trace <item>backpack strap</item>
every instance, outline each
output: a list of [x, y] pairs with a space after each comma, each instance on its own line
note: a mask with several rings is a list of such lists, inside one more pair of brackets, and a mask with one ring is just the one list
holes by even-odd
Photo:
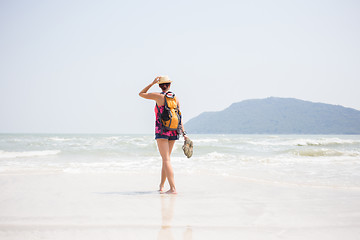
[[165, 109], [169, 110], [168, 103], [167, 102], [167, 98], [166, 100], [167, 96], [165, 94], [164, 99], [164, 105]]
[[[177, 129], [177, 133], [180, 135], [182, 131], [181, 124], [182, 126], [182, 116], [178, 103], [176, 106], [177, 113], [179, 118], [179, 124]], [[174, 94], [174, 98], [176, 102], [177, 103], [177, 99]]]
[[[158, 118], [160, 123], [161, 129], [160, 135], [161, 134], [165, 133], [164, 132], [164, 128], [161, 118], [161, 114], [159, 106], [158, 106], [156, 102], [156, 106], [158, 110]], [[164, 95], [165, 103], [166, 101], [166, 95], [165, 97], [166, 93], [164, 92], [159, 93], [163, 95]]]

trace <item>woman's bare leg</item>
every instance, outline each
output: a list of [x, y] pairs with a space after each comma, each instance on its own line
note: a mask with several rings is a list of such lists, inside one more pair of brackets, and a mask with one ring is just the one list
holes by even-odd
[[[166, 175], [165, 166], [163, 163], [162, 167], [161, 176], [161, 182], [159, 187], [159, 191], [162, 192], [167, 178]], [[175, 140], [170, 140], [168, 141], [169, 147], [169, 156], [171, 156], [171, 154], [173, 147], [175, 143]]]
[[166, 193], [176, 193], [176, 191], [174, 179], [174, 175], [172, 167], [170, 161], [170, 155], [171, 151], [170, 151], [170, 145], [172, 150], [173, 145], [174, 145], [173, 141], [170, 141], [166, 139], [157, 139], [157, 143], [160, 154], [162, 158], [162, 172], [161, 177], [160, 190], [162, 190], [164, 186], [166, 180], [167, 178], [170, 186], [170, 190]]
[[175, 140], [170, 140], [168, 141], [169, 145], [169, 153], [171, 157], [172, 150], [175, 143]]
[[[162, 192], [163, 192], [164, 186], [165, 183], [167, 178], [166, 175], [165, 166], [163, 163], [162, 167], [161, 176], [161, 182], [159, 187], [159, 191]], [[169, 154], [171, 157], [171, 154], [173, 147], [175, 143], [175, 140], [170, 140], [168, 141], [169, 145]]]
[[162, 192], [164, 191], [164, 185], [166, 181], [167, 177], [166, 178], [166, 173], [165, 168], [163, 163], [162, 165], [161, 178], [161, 182], [159, 186], [159, 191]]

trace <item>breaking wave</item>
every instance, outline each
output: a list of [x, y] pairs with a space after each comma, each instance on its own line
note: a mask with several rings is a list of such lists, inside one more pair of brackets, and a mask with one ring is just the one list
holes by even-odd
[[331, 149], [306, 149], [302, 150], [293, 150], [292, 152], [294, 155], [306, 157], [326, 157], [345, 156], [350, 156], [355, 157], [360, 156], [360, 153], [355, 151], [342, 151]]
[[257, 141], [252, 140], [243, 142], [254, 145], [267, 146], [340, 146], [344, 146], [348, 145], [350, 146], [355, 145], [359, 145], [360, 147], [360, 141], [358, 140], [349, 139], [331, 138], [322, 138], [308, 139], [301, 138], [297, 139], [265, 139], [267, 140], [262, 139]]
[[17, 158], [32, 157], [36, 157], [52, 155], [56, 155], [60, 153], [62, 151], [58, 150], [51, 150], [35, 151], [31, 151], [15, 152], [11, 152], [1, 151], [0, 149], [0, 159], [3, 158]]
[[297, 144], [297, 146], [328, 146], [345, 145], [349, 145], [360, 144], [360, 141], [356, 140], [347, 139], [331, 138], [324, 138], [322, 139], [306, 139], [300, 140]]

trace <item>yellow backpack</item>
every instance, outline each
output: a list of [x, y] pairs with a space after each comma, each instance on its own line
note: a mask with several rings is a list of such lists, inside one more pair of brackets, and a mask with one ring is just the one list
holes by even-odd
[[176, 130], [180, 129], [181, 121], [181, 113], [178, 107], [176, 99], [175, 94], [171, 92], [168, 92], [164, 94], [165, 103], [164, 108], [164, 110], [160, 116], [163, 127], [167, 130]]

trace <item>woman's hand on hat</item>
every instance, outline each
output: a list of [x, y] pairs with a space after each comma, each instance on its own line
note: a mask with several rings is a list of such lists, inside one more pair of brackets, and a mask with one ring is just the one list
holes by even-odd
[[160, 76], [157, 76], [152, 83], [153, 84], [155, 84], [159, 82], [160, 80]]

